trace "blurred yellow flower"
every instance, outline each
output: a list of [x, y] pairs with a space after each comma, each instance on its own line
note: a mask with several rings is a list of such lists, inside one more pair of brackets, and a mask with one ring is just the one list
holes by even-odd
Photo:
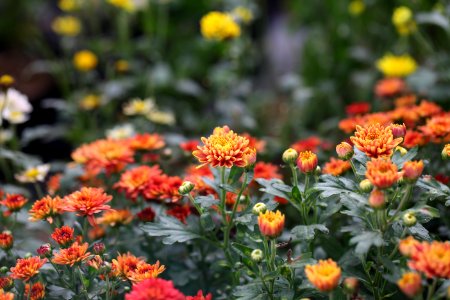
[[44, 181], [45, 178], [50, 169], [50, 165], [48, 164], [42, 164], [44, 165], [40, 165], [32, 167], [27, 168], [27, 169], [20, 173], [15, 175], [15, 177], [18, 181], [23, 183], [32, 182]]
[[233, 8], [232, 14], [237, 17], [236, 18], [240, 20], [244, 23], [246, 24], [250, 23], [253, 19], [253, 14], [251, 10], [247, 8], [242, 6], [239, 6], [234, 9]]
[[361, 0], [354, 0], [350, 2], [348, 6], [348, 11], [351, 15], [356, 16], [357, 16], [364, 12], [365, 8], [365, 5], [363, 1]]
[[68, 12], [76, 10], [78, 8], [77, 1], [75, 0], [59, 0], [58, 3], [58, 7], [62, 10]]
[[230, 15], [222, 12], [213, 11], [202, 17], [200, 22], [201, 28], [201, 32], [204, 37], [208, 39], [219, 40], [231, 39], [232, 38], [239, 37], [241, 33], [240, 27]]
[[93, 94], [89, 94], [84, 97], [81, 100], [79, 104], [80, 108], [81, 108], [88, 111], [91, 110], [98, 108], [101, 104], [101, 97], [98, 95]]
[[52, 24], [52, 28], [54, 32], [60, 35], [73, 37], [78, 35], [81, 30], [81, 23], [79, 19], [75, 17], [71, 16], [65, 16], [61, 17], [58, 17], [53, 20]]
[[144, 99], [135, 98], [126, 103], [123, 108], [123, 112], [124, 114], [129, 116], [138, 115], [146, 115], [150, 113], [151, 111], [155, 109], [155, 104], [154, 100], [150, 98]]
[[120, 73], [124, 73], [128, 71], [129, 69], [129, 65], [128, 61], [121, 59], [122, 60], [117, 60], [115, 63], [115, 70]]
[[413, 18], [413, 14], [411, 10], [407, 7], [403, 6], [399, 7], [397, 7], [394, 11], [392, 17], [392, 21], [397, 30], [397, 32], [401, 35], [407, 35], [416, 31], [416, 24]]
[[73, 63], [75, 67], [75, 68], [81, 71], [88, 71], [93, 69], [97, 66], [98, 62], [97, 56], [92, 52], [88, 50], [83, 50], [76, 53], [75, 54], [73, 58]]
[[107, 0], [107, 2], [114, 6], [119, 7], [117, 8], [123, 9], [129, 12], [133, 11], [135, 9], [134, 4], [132, 0]]
[[398, 56], [391, 54], [386, 54], [376, 62], [377, 68], [387, 77], [405, 77], [415, 72], [417, 68], [417, 65], [414, 59], [409, 55], [402, 55]]
[[158, 124], [167, 125], [174, 125], [175, 123], [175, 117], [173, 113], [169, 112], [165, 112], [157, 110], [152, 110], [147, 116], [148, 119], [153, 122]]

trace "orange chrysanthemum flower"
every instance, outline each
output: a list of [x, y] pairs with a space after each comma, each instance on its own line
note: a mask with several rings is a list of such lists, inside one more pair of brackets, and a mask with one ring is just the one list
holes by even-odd
[[74, 229], [66, 225], [63, 226], [55, 229], [53, 233], [51, 234], [51, 238], [57, 242], [60, 246], [66, 246], [73, 242], [74, 236]]
[[163, 175], [153, 177], [148, 183], [143, 193], [145, 198], [151, 200], [157, 200], [161, 201], [167, 199], [171, 200], [171, 202], [177, 202], [181, 197], [178, 190], [183, 181], [180, 177], [176, 176], [169, 176], [165, 174], [161, 174]]
[[165, 146], [165, 142], [163, 137], [158, 134], [151, 134], [147, 133], [143, 134], [138, 134], [128, 140], [132, 149], [137, 150], [143, 150], [148, 151], [160, 149], [164, 147]]
[[347, 170], [351, 169], [351, 165], [349, 161], [339, 160], [341, 159], [336, 159], [332, 157], [329, 162], [326, 163], [322, 171], [325, 174], [330, 174], [334, 176], [339, 176], [346, 172]]
[[422, 287], [421, 282], [421, 277], [418, 273], [412, 272], [408, 272], [403, 274], [403, 275], [397, 282], [398, 287], [399, 287], [404, 294], [411, 298], [415, 297], [420, 292]]
[[349, 134], [353, 133], [356, 129], [356, 127], [357, 125], [362, 123], [362, 118], [360, 117], [349, 117], [351, 118], [342, 119], [339, 123], [338, 125], [339, 129], [343, 131], [344, 133]]
[[424, 167], [424, 164], [422, 160], [418, 161], [409, 161], [405, 162], [402, 169], [403, 171], [403, 177], [405, 180], [414, 181], [418, 179], [421, 175], [423, 171]]
[[104, 262], [100, 255], [95, 255], [95, 256], [91, 258], [87, 261], [86, 265], [96, 270], [99, 270], [102, 265], [103, 267], [104, 263]]
[[77, 242], [74, 242], [70, 247], [65, 249], [61, 249], [59, 252], [54, 254], [54, 258], [52, 260], [53, 263], [63, 265], [68, 265], [72, 266], [77, 263], [83, 261], [87, 259], [91, 253], [87, 251], [88, 247], [88, 243], [85, 243], [81, 245]]
[[198, 147], [200, 143], [199, 141], [195, 139], [196, 140], [189, 140], [185, 142], [179, 144], [180, 148], [185, 152], [187, 153], [185, 154], [190, 154], [197, 149], [197, 145]]
[[[277, 165], [269, 163], [261, 162], [259, 162], [255, 164], [254, 171], [254, 178], [261, 178], [269, 180], [270, 179], [280, 179], [283, 177], [282, 176], [279, 172], [279, 168]], [[252, 181], [252, 185], [256, 183], [256, 181]]]
[[216, 127], [213, 132], [208, 138], [202, 137], [203, 146], [198, 146], [197, 150], [193, 151], [193, 154], [199, 161], [203, 165], [209, 164], [213, 167], [224, 167], [231, 168], [232, 166], [245, 167], [250, 164], [256, 159], [256, 150], [248, 145], [250, 142], [248, 138], [238, 135], [227, 126], [222, 127]]
[[14, 294], [10, 292], [7, 292], [2, 289], [0, 289], [0, 300], [14, 300]]
[[87, 171], [92, 174], [97, 174], [103, 170], [105, 170], [107, 174], [117, 172], [121, 170], [129, 163], [134, 162], [133, 156], [134, 152], [127, 141], [121, 140], [105, 139], [103, 140], [98, 140], [88, 144], [83, 145], [76, 149], [72, 154], [72, 158], [76, 163], [84, 164]]
[[105, 210], [109, 210], [110, 206], [105, 204], [112, 200], [112, 196], [106, 194], [102, 188], [83, 187], [80, 191], [77, 191], [65, 197], [62, 205], [62, 209], [67, 212], [76, 212], [78, 216], [87, 216], [89, 223], [93, 226], [95, 226], [95, 221], [94, 214], [98, 213]]
[[442, 158], [445, 159], [449, 159], [450, 157], [450, 143], [448, 144], [446, 144], [443, 149], [441, 153]]
[[181, 221], [182, 223], [186, 224], [186, 220], [189, 215], [191, 215], [191, 207], [187, 204], [183, 205], [175, 205], [171, 208], [166, 211], [166, 214], [174, 217]]
[[61, 198], [57, 196], [53, 198], [49, 196], [45, 196], [45, 197], [33, 203], [32, 207], [29, 211], [29, 216], [30, 214], [29, 220], [34, 222], [41, 220], [47, 220], [51, 225], [53, 222], [53, 217], [61, 213], [62, 212], [61, 208], [62, 200]]
[[379, 97], [391, 97], [399, 94], [404, 90], [406, 89], [406, 85], [404, 81], [402, 79], [398, 78], [386, 78], [379, 81], [378, 81], [375, 87], [375, 94]]
[[26, 299], [35, 300], [39, 300], [44, 298], [45, 296], [45, 286], [40, 282], [35, 282], [31, 287], [31, 294], [30, 291], [30, 284], [26, 284], [25, 286], [24, 297]]
[[377, 123], [378, 124], [369, 125], [364, 128], [360, 126], [356, 126], [356, 131], [354, 135], [350, 138], [353, 143], [360, 151], [364, 152], [367, 156], [372, 158], [385, 157], [389, 157], [393, 154], [393, 149], [401, 143], [403, 139], [399, 138], [394, 139], [391, 128], [389, 126], [385, 127]]
[[411, 254], [410, 260], [408, 264], [411, 269], [416, 270], [423, 273], [429, 278], [434, 278], [438, 277], [441, 278], [450, 279], [450, 241], [442, 242], [434, 241], [430, 243], [426, 241], [416, 245]]
[[[116, 277], [120, 277], [124, 280], [131, 280], [139, 265], [147, 264], [143, 258], [137, 257], [129, 252], [127, 253], [118, 255], [117, 258], [112, 260], [112, 269], [111, 273]], [[141, 268], [144, 269], [148, 267], [142, 266]], [[158, 269], [160, 268], [158, 263]]]
[[147, 187], [148, 182], [153, 178], [162, 174], [162, 170], [156, 165], [151, 167], [144, 165], [131, 169], [127, 171], [122, 174], [119, 181], [113, 187], [121, 191], [125, 192], [127, 197], [134, 201], [138, 196], [143, 194], [144, 191]]
[[60, 186], [61, 178], [64, 176], [60, 173], [56, 174], [51, 176], [50, 177], [47, 182], [47, 190], [50, 195], [53, 195], [59, 190]]
[[379, 124], [386, 127], [392, 123], [392, 119], [390, 115], [388, 113], [382, 112], [376, 112], [378, 113], [373, 113], [364, 115], [361, 122], [362, 127], [366, 127], [370, 125], [374, 125]]
[[6, 194], [6, 198], [4, 200], [0, 201], [0, 203], [8, 209], [8, 214], [15, 212], [21, 209], [28, 201], [23, 195], [17, 194]]
[[396, 108], [401, 107], [411, 107], [415, 105], [417, 100], [417, 96], [413, 94], [409, 94], [401, 97], [396, 98], [394, 102]]
[[424, 118], [430, 117], [434, 115], [440, 114], [442, 112], [442, 108], [438, 105], [433, 102], [422, 100], [420, 104], [416, 107], [416, 110], [419, 115]]
[[159, 261], [156, 262], [156, 263], [152, 265], [144, 262], [139, 263], [135, 269], [130, 272], [129, 273], [127, 279], [128, 279], [134, 283], [140, 282], [146, 279], [159, 277], [157, 276], [166, 270], [164, 265], [160, 265]]
[[398, 172], [397, 166], [390, 161], [383, 158], [379, 158], [377, 159], [373, 159], [367, 163], [367, 169], [365, 175], [368, 180], [376, 187], [380, 189], [387, 188], [394, 184], [402, 177], [402, 173]]
[[132, 220], [133, 219], [133, 215], [130, 210], [126, 209], [122, 209], [118, 210], [111, 210], [107, 211], [98, 219], [98, 223], [109, 226], [113, 227], [116, 226], [129, 224]]
[[427, 120], [426, 125], [420, 127], [420, 129], [424, 134], [430, 138], [432, 142], [437, 143], [445, 143], [450, 142], [450, 113], [441, 115], [435, 116]]
[[300, 153], [300, 152], [309, 151], [315, 152], [319, 150], [319, 147], [323, 146], [323, 141], [318, 137], [316, 136], [312, 136], [305, 139], [300, 140], [291, 145], [290, 147]]
[[147, 279], [139, 283], [132, 286], [131, 292], [125, 295], [125, 300], [164, 300], [168, 299], [175, 300], [185, 300], [185, 296], [178, 290], [173, 286], [173, 282], [166, 280], [158, 278], [150, 278], [152, 279]]
[[0, 233], [0, 249], [2, 249], [6, 251], [12, 248], [13, 247], [14, 239], [12, 234], [8, 231], [3, 231], [5, 232]]
[[420, 132], [412, 130], [407, 130], [404, 139], [402, 146], [406, 148], [413, 148], [417, 146], [422, 146], [426, 144], [427, 142], [427, 138]]
[[39, 273], [39, 269], [47, 262], [46, 258], [42, 259], [37, 256], [27, 258], [17, 259], [16, 265], [10, 269], [12, 278], [27, 281], [37, 274]]
[[285, 219], [285, 215], [278, 210], [275, 212], [267, 210], [265, 213], [260, 213], [258, 217], [258, 223], [261, 234], [266, 237], [271, 238], [275, 238], [281, 235], [284, 228]]
[[10, 286], [11, 288], [14, 283], [14, 280], [10, 277], [0, 277], [0, 290], [9, 290]]
[[242, 133], [244, 134], [240, 135], [248, 139], [249, 141], [249, 146], [250, 148], [254, 148], [258, 153], [260, 152], [264, 152], [266, 145], [266, 141], [258, 139], [254, 137], [247, 133]]
[[400, 240], [399, 245], [399, 250], [401, 254], [407, 257], [411, 256], [412, 253], [415, 248], [416, 244], [417, 245], [421, 243], [412, 236], [408, 236], [407, 238]]
[[305, 268], [305, 273], [308, 279], [317, 289], [321, 291], [326, 292], [333, 290], [339, 283], [341, 276], [341, 269], [336, 262], [331, 259], [326, 260], [321, 260], [315, 265], [307, 265]]
[[318, 159], [316, 154], [310, 151], [302, 151], [304, 152], [300, 152], [297, 161], [297, 165], [300, 171], [304, 173], [306, 173], [313, 172], [316, 168], [318, 164]]
[[186, 168], [185, 172], [186, 176], [184, 181], [192, 182], [195, 186], [194, 192], [203, 195], [215, 194], [214, 189], [206, 183], [203, 179], [205, 177], [213, 180], [213, 174], [208, 166], [204, 166], [199, 168], [194, 165], [191, 165]]

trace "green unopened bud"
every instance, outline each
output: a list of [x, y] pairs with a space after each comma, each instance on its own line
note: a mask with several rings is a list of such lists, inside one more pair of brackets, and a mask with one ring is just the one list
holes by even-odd
[[322, 171], [320, 166], [317, 166], [314, 172], [315, 174], [315, 175], [319, 176], [320, 175]]
[[29, 252], [25, 254], [24, 257], [25, 258], [29, 258], [33, 256], [33, 254]]
[[260, 213], [264, 213], [267, 209], [266, 205], [264, 203], [260, 202], [258, 203], [257, 203], [253, 206], [252, 213], [256, 215], [259, 215]]
[[400, 146], [398, 146], [395, 148], [396, 149], [394, 150], [399, 152], [401, 156], [403, 156], [409, 152], [404, 148]]
[[371, 191], [373, 187], [372, 183], [367, 179], [365, 179], [361, 181], [359, 185], [361, 190], [362, 190], [362, 191], [367, 193]]
[[282, 156], [282, 160], [287, 164], [294, 164], [297, 160], [299, 154], [298, 153], [295, 149], [291, 148], [290, 148], [286, 150], [285, 150]]
[[409, 212], [404, 214], [402, 219], [405, 226], [410, 227], [414, 226], [417, 222], [417, 218], [416, 217], [413, 213]]
[[251, 254], [251, 257], [253, 261], [259, 263], [257, 262], [261, 262], [264, 256], [263, 253], [263, 251], [259, 249], [254, 249]]
[[188, 181], [184, 181], [180, 187], [179, 188], [179, 193], [182, 195], [186, 195], [190, 193], [194, 188], [195, 186], [192, 182]]
[[0, 274], [6, 274], [8, 272], [8, 268], [5, 266], [4, 266], [0, 268]]

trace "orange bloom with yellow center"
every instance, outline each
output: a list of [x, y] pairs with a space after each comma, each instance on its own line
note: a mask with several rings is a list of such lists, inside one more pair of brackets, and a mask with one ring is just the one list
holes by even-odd
[[399, 138], [394, 139], [390, 126], [385, 127], [377, 123], [378, 124], [371, 124], [366, 127], [356, 126], [356, 131], [354, 135], [350, 138], [353, 143], [360, 151], [364, 152], [367, 156], [372, 158], [385, 157], [389, 157], [393, 154], [393, 149], [401, 143], [403, 139]]
[[302, 151], [304, 152], [300, 152], [297, 161], [297, 165], [300, 171], [304, 173], [308, 173], [314, 171], [316, 168], [318, 164], [318, 159], [316, 154], [310, 151]]
[[305, 268], [305, 273], [309, 281], [319, 290], [323, 292], [327, 292], [333, 290], [339, 283], [341, 276], [341, 269], [336, 262], [331, 259], [326, 260], [319, 260], [318, 264], [312, 265], [307, 265]]
[[418, 273], [412, 272], [408, 272], [403, 274], [402, 278], [400, 278], [397, 282], [398, 287], [399, 287], [404, 294], [411, 298], [415, 297], [420, 292], [422, 287], [421, 282], [421, 277]]
[[425, 125], [420, 127], [420, 129], [424, 134], [430, 138], [432, 142], [437, 143], [445, 143], [450, 142], [450, 113], [441, 115], [435, 116], [430, 119], [428, 119]]
[[11, 249], [13, 245], [14, 240], [13, 236], [10, 232], [6, 231], [0, 233], [0, 249], [7, 250]]
[[346, 161], [338, 159], [332, 157], [329, 162], [326, 163], [322, 171], [325, 174], [330, 174], [334, 176], [339, 176], [341, 175], [351, 168], [351, 165], [349, 161]]
[[164, 147], [165, 146], [165, 142], [163, 138], [163, 137], [158, 134], [152, 134], [147, 133], [143, 134], [138, 134], [128, 140], [132, 149], [137, 150], [144, 150], [148, 151], [160, 149]]
[[127, 197], [134, 201], [138, 196], [144, 192], [147, 187], [148, 182], [150, 182], [152, 178], [162, 175], [162, 170], [156, 165], [151, 167], [144, 165], [131, 169], [127, 171], [122, 174], [119, 181], [113, 187], [121, 191], [125, 192]]
[[156, 262], [156, 263], [152, 265], [144, 262], [139, 263], [136, 267], [135, 269], [128, 273], [128, 275], [127, 279], [133, 282], [134, 283], [140, 282], [146, 279], [159, 277], [157, 276], [166, 270], [164, 265], [160, 265], [159, 261]]
[[441, 153], [443, 159], [447, 159], [450, 158], [450, 144], [446, 144], [443, 149]]
[[119, 210], [111, 210], [107, 211], [98, 219], [98, 223], [113, 227], [116, 226], [129, 224], [132, 220], [133, 219], [133, 215], [130, 210], [126, 209], [121, 209]]
[[26, 299], [35, 300], [39, 300], [44, 298], [45, 296], [45, 289], [44, 285], [40, 282], [35, 282], [31, 287], [31, 294], [30, 291], [30, 284], [26, 284], [25, 286], [24, 297]]
[[373, 159], [366, 164], [367, 169], [365, 175], [368, 180], [376, 187], [380, 189], [387, 188], [391, 186], [397, 182], [401, 178], [402, 174], [398, 172], [397, 166], [390, 161], [382, 158], [377, 159]]
[[198, 146], [197, 150], [193, 151], [193, 154], [199, 161], [203, 165], [209, 164], [213, 167], [224, 167], [231, 168], [232, 166], [245, 167], [256, 160], [256, 150], [248, 145], [250, 142], [248, 138], [238, 135], [227, 126], [222, 127], [216, 127], [213, 132], [208, 138], [202, 137], [203, 146]]
[[442, 242], [434, 241], [430, 243], [426, 241], [416, 245], [411, 254], [410, 260], [408, 264], [411, 269], [416, 270], [424, 274], [429, 278], [434, 278], [438, 277], [448, 279], [450, 279], [450, 241]]
[[46, 258], [42, 259], [37, 256], [27, 258], [17, 259], [16, 265], [10, 269], [12, 278], [27, 281], [37, 274], [39, 273], [39, 269], [47, 262]]
[[424, 164], [422, 160], [418, 161], [408, 161], [404, 163], [403, 168], [403, 178], [407, 180], [414, 181], [418, 179], [421, 175], [423, 171], [424, 167]]
[[68, 265], [72, 266], [77, 263], [83, 261], [87, 259], [91, 253], [87, 252], [88, 246], [88, 242], [80, 245], [77, 241], [70, 246], [70, 247], [65, 249], [61, 249], [59, 252], [54, 254], [54, 258], [52, 260], [53, 263], [61, 265]]
[[7, 292], [2, 289], [0, 289], [0, 300], [14, 300], [14, 294], [9, 292]]
[[285, 219], [285, 215], [278, 210], [275, 212], [267, 210], [265, 213], [260, 213], [258, 217], [258, 223], [261, 234], [266, 237], [271, 238], [275, 238], [281, 235], [284, 228]]
[[6, 198], [4, 200], [0, 201], [0, 205], [1, 204], [8, 208], [8, 213], [16, 212], [17, 211], [21, 209], [28, 201], [25, 197], [19, 194], [6, 194]]
[[135, 271], [138, 265], [145, 262], [142, 258], [134, 256], [134, 255], [129, 252], [127, 253], [118, 255], [117, 258], [112, 260], [112, 269], [111, 273], [116, 277], [120, 277], [125, 280], [129, 278], [130, 278], [131, 273]]
[[29, 220], [34, 222], [41, 220], [47, 220], [51, 225], [53, 222], [53, 217], [61, 213], [62, 212], [61, 208], [62, 200], [61, 198], [57, 196], [53, 198], [49, 196], [45, 196], [45, 197], [33, 203], [32, 207], [29, 211], [29, 216], [30, 214]]
[[88, 218], [89, 223], [93, 226], [95, 226], [95, 221], [94, 214], [98, 213], [105, 210], [109, 210], [110, 206], [105, 204], [112, 200], [112, 196], [106, 194], [102, 188], [83, 187], [80, 191], [77, 191], [65, 197], [62, 205], [62, 209], [67, 212], [76, 212], [78, 216], [84, 216]]
[[52, 239], [56, 241], [60, 246], [66, 246], [72, 242], [74, 238], [74, 229], [66, 225], [63, 226], [54, 230], [54, 231], [51, 235]]
[[412, 236], [408, 236], [407, 238], [400, 240], [399, 245], [399, 250], [401, 254], [407, 257], [411, 256], [412, 253], [415, 248], [416, 244], [417, 245], [421, 243]]

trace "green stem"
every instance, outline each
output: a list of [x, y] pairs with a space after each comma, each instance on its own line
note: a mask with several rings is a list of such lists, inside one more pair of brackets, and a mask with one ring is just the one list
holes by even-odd
[[354, 164], [352, 159], [347, 160], [349, 161], [354, 174], [358, 181], [361, 181], [360, 177], [357, 172], [356, 169], [356, 168]]
[[406, 188], [406, 190], [399, 204], [399, 205], [390, 219], [390, 222], [395, 219], [395, 218], [398, 214], [403, 208], [403, 206], [405, 206], [411, 195], [412, 190], [413, 186], [412, 184], [408, 184]]
[[196, 209], [199, 214], [201, 215], [203, 212], [202, 208], [196, 203], [195, 204], [195, 200], [191, 194], [190, 192], [188, 195], [187, 195], [192, 204]]
[[309, 173], [306, 173], [305, 175], [305, 179], [304, 194], [304, 198], [306, 201], [306, 191], [307, 191], [309, 187], [309, 183], [310, 179]]
[[44, 197], [44, 194], [38, 182], [34, 182], [33, 184], [36, 191], [36, 193], [38, 197], [38, 199], [40, 199]]
[[88, 292], [86, 286], [84, 282], [84, 280], [81, 269], [79, 266], [77, 269], [78, 270], [79, 278], [81, 282], [82, 288], [82, 292], [85, 296], [86, 299], [90, 299], [89, 298]]
[[291, 170], [292, 176], [293, 185], [296, 187], [298, 186], [298, 178], [297, 171], [294, 165], [295, 164], [290, 163], [289, 165]]
[[431, 300], [433, 298], [434, 292], [436, 288], [438, 280], [437, 278], [434, 278], [431, 286], [429, 287], [426, 300]]

